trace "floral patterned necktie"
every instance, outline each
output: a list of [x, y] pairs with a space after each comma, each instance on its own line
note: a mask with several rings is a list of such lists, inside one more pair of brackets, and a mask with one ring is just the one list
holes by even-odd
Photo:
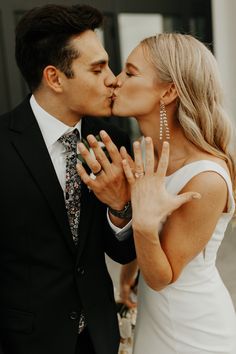
[[78, 243], [78, 228], [80, 217], [80, 208], [81, 186], [81, 181], [76, 169], [77, 159], [77, 143], [80, 137], [79, 131], [76, 129], [70, 133], [65, 134], [58, 139], [62, 143], [66, 150], [66, 170], [65, 193], [65, 203], [66, 207], [73, 240], [76, 246]]
[[[81, 196], [81, 181], [76, 169], [77, 159], [77, 143], [80, 138], [79, 130], [75, 129], [72, 132], [65, 134], [58, 139], [63, 145], [66, 150], [66, 172], [65, 195], [65, 203], [67, 211], [70, 226], [74, 243], [78, 246], [78, 228], [80, 217], [80, 210], [81, 202], [80, 204]], [[78, 333], [82, 332], [86, 325], [85, 315], [82, 312], [79, 318], [78, 329]]]

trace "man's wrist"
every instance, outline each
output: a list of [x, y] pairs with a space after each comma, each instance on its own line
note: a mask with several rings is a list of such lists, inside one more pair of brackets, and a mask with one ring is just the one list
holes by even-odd
[[117, 210], [110, 207], [108, 207], [109, 212], [113, 215], [119, 218], [124, 219], [130, 219], [132, 216], [132, 212], [131, 201], [127, 202], [122, 210]]

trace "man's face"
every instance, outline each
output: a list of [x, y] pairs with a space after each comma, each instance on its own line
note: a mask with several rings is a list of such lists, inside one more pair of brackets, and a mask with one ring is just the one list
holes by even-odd
[[85, 115], [98, 116], [111, 116], [111, 107], [113, 88], [116, 79], [108, 65], [108, 56], [97, 36], [95, 32], [88, 30], [72, 39], [70, 43], [79, 53], [79, 57], [72, 62], [72, 66], [71, 68], [74, 74], [74, 78], [68, 78], [63, 74], [62, 78], [63, 84], [64, 102], [72, 115], [76, 115], [81, 117]]

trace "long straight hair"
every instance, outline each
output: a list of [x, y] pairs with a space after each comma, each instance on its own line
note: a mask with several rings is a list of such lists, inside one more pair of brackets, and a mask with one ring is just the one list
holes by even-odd
[[226, 161], [231, 177], [234, 194], [234, 198], [236, 198], [236, 152], [234, 144], [236, 140], [234, 127], [232, 122], [226, 113], [223, 107], [223, 93], [219, 77], [219, 70], [215, 59], [212, 53], [205, 45], [195, 38], [190, 35], [186, 35], [177, 33], [164, 33], [144, 39], [141, 43], [146, 56], [152, 63], [157, 71], [158, 78], [164, 82], [173, 82], [177, 88], [179, 102], [178, 109], [178, 119], [188, 140], [200, 149]]

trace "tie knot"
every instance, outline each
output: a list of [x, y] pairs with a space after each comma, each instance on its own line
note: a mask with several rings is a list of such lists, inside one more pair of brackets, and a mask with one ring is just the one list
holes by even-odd
[[61, 142], [68, 152], [71, 151], [76, 151], [77, 147], [77, 143], [80, 138], [79, 130], [75, 129], [71, 132], [63, 135], [57, 140]]

